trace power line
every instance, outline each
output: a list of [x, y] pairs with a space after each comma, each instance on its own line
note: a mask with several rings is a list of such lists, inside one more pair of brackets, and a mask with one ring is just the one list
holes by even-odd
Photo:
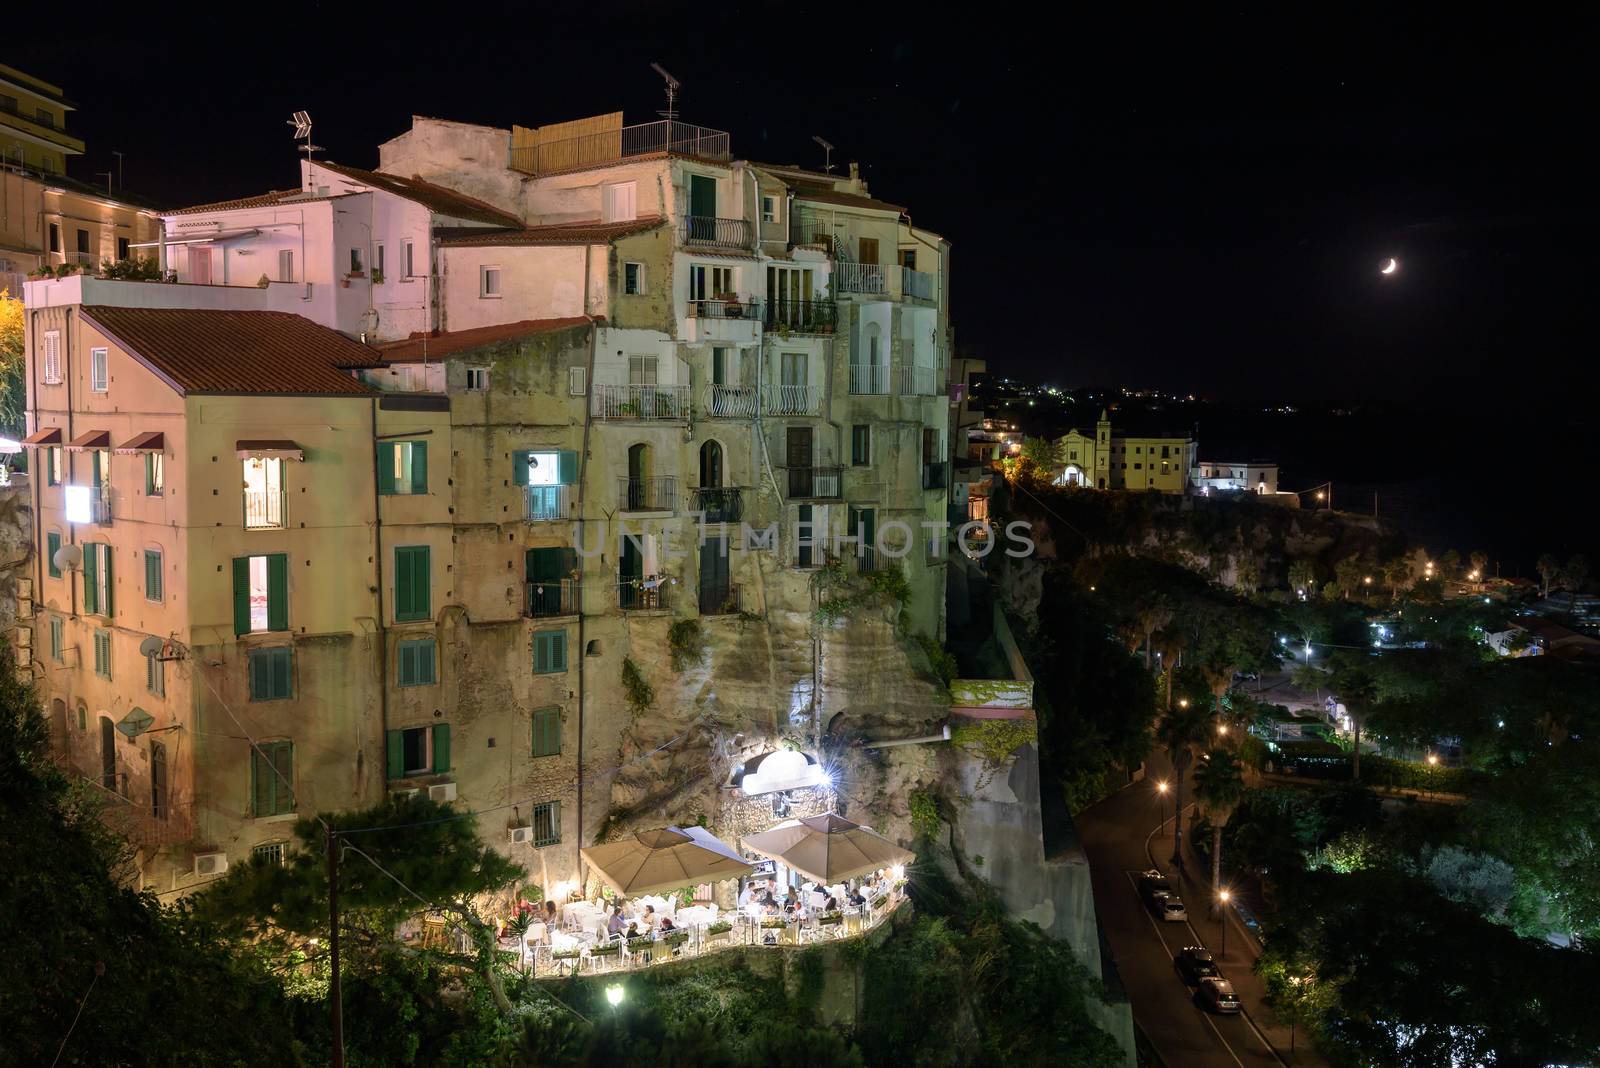
[[96, 961], [94, 968], [94, 975], [89, 986], [80, 1000], [77, 1010], [66, 1034], [63, 1038], [56, 1055], [52, 1062], [51, 1068], [58, 1064], [66, 1046], [73, 1032], [91, 993], [105, 969], [104, 962]]

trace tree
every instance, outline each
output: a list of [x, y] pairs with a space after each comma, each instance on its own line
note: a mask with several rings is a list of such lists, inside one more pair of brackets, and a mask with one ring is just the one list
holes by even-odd
[[1353, 736], [1352, 763], [1352, 780], [1360, 781], [1361, 731], [1363, 721], [1377, 696], [1377, 683], [1367, 654], [1353, 655], [1343, 650], [1333, 656], [1330, 687], [1344, 705], [1351, 720]]
[[1472, 573], [1476, 574], [1479, 581], [1488, 577], [1487, 573], [1489, 561], [1487, 553], [1481, 550], [1476, 550], [1470, 553], [1470, 565]]
[[1383, 579], [1391, 592], [1391, 599], [1398, 599], [1401, 591], [1410, 587], [1412, 576], [1412, 567], [1409, 558], [1401, 556], [1389, 562], [1383, 569]]
[[1021, 457], [1032, 464], [1042, 472], [1043, 476], [1047, 478], [1058, 462], [1060, 449], [1059, 443], [1042, 437], [1024, 437]]
[[0, 288], [0, 433], [13, 437], [20, 437], [25, 427], [26, 398], [23, 306], [21, 301], [12, 297], [7, 289]]
[[1565, 588], [1574, 593], [1579, 593], [1587, 581], [1589, 573], [1589, 563], [1583, 554], [1574, 554], [1562, 569], [1561, 581]]
[[1175, 811], [1172, 861], [1181, 867], [1182, 821], [1185, 775], [1199, 749], [1209, 741], [1212, 730], [1210, 710], [1196, 702], [1185, 707], [1181, 702], [1179, 708], [1167, 710], [1156, 727], [1156, 741], [1163, 747], [1174, 769], [1174, 789]]
[[1552, 585], [1560, 582], [1564, 571], [1554, 554], [1546, 553], [1540, 555], [1535, 566], [1541, 577], [1541, 596], [1548, 597]]
[[1304, 558], [1293, 561], [1290, 565], [1288, 571], [1288, 580], [1290, 587], [1296, 591], [1303, 599], [1315, 592], [1316, 584], [1316, 574], [1313, 562]]
[[1197, 803], [1212, 829], [1212, 914], [1216, 915], [1221, 883], [1222, 833], [1243, 797], [1244, 787], [1239, 763], [1230, 750], [1219, 748], [1212, 750], [1195, 771], [1195, 794]]

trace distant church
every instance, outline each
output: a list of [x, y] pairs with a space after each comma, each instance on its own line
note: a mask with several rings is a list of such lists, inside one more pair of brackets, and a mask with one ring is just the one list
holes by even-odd
[[1191, 470], [1196, 466], [1198, 445], [1190, 435], [1169, 435], [1132, 436], [1114, 432], [1107, 411], [1103, 410], [1091, 436], [1075, 428], [1057, 440], [1056, 462], [1063, 468], [1053, 480], [1058, 485], [1108, 489], [1151, 490], [1180, 495], [1186, 492]]

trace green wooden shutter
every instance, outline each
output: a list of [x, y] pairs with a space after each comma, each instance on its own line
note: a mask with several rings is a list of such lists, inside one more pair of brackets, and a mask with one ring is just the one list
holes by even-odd
[[55, 555], [61, 545], [61, 534], [51, 531], [47, 536], [47, 555], [48, 573], [51, 578], [61, 578], [61, 572], [55, 561]]
[[394, 458], [395, 442], [378, 442], [377, 461], [378, 466], [377, 477], [379, 493], [383, 495], [393, 495], [396, 491], [396, 484], [394, 472]]
[[529, 485], [529, 471], [531, 460], [531, 451], [525, 450], [519, 450], [512, 453], [513, 471], [513, 485]]
[[162, 574], [162, 557], [160, 553], [147, 550], [144, 554], [146, 598], [159, 601], [163, 599]]
[[267, 557], [268, 569], [268, 630], [279, 631], [288, 629], [287, 610], [287, 554], [272, 554]]
[[387, 779], [394, 780], [403, 778], [405, 773], [402, 731], [397, 730], [385, 731], [386, 763]]
[[83, 545], [84, 611], [89, 614], [97, 614], [99, 610], [98, 601], [98, 588], [99, 560], [94, 543]]
[[288, 812], [294, 810], [293, 780], [293, 743], [283, 742], [276, 745], [275, 762], [278, 775], [274, 777], [274, 782], [277, 812]]
[[102, 544], [98, 546], [101, 555], [100, 566], [104, 586], [101, 609], [101, 613], [110, 618], [114, 614], [113, 595], [114, 586], [113, 577], [113, 560], [109, 544]]
[[242, 557], [233, 559], [233, 580], [234, 628], [236, 636], [249, 633], [251, 629], [249, 565], [249, 557]]
[[414, 548], [412, 555], [414, 610], [418, 619], [428, 619], [431, 615], [431, 551], [428, 546]]
[[552, 672], [563, 672], [567, 671], [566, 652], [566, 634], [563, 630], [552, 634]]
[[270, 682], [272, 697], [286, 699], [292, 697], [292, 650], [285, 648], [272, 650], [269, 659], [271, 675]]
[[270, 695], [270, 673], [268, 669], [264, 650], [253, 650], [249, 653], [248, 664], [250, 694], [251, 700], [267, 700]]
[[409, 686], [415, 684], [415, 650], [413, 644], [409, 642], [401, 642], [398, 648], [398, 686]]
[[434, 640], [430, 639], [424, 642], [419, 643], [418, 652], [418, 669], [419, 679], [422, 684], [433, 684], [437, 681], [436, 676], [436, 644]]
[[427, 461], [427, 446], [425, 442], [416, 442], [411, 445], [411, 473], [410, 489], [412, 494], [426, 494], [428, 490]]
[[437, 724], [432, 726], [433, 772], [438, 773], [448, 772], [450, 768], [450, 728], [448, 724]]
[[252, 793], [253, 797], [252, 814], [257, 817], [271, 814], [273, 793], [274, 775], [269, 755], [272, 751], [272, 745], [252, 747]]
[[561, 451], [558, 455], [558, 479], [561, 484], [568, 485], [575, 484], [578, 479], [578, 455], [576, 451]]

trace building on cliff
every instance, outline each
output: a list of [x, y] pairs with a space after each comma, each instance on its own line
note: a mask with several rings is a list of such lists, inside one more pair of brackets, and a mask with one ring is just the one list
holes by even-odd
[[1198, 446], [1191, 435], [1153, 432], [1139, 434], [1115, 431], [1108, 413], [1104, 409], [1091, 433], [1073, 429], [1057, 440], [1059, 471], [1054, 480], [1059, 485], [1106, 489], [1150, 490], [1179, 495], [1187, 492], [1190, 470], [1194, 467]]
[[[190, 888], [255, 852], [281, 857], [296, 813], [370, 805], [392, 791], [421, 790], [479, 813], [480, 832], [553, 894], [580, 877], [578, 850], [617, 825], [668, 818], [743, 834], [774, 802], [738, 789], [740, 766], [789, 743], [816, 755], [826, 730], [924, 735], [940, 715], [935, 691], [916, 681], [897, 631], [943, 637], [948, 476], [949, 245], [848, 177], [735, 160], [725, 134], [675, 122], [623, 128], [618, 115], [529, 131], [421, 119], [381, 149], [378, 171], [304, 161], [300, 188], [167, 213], [156, 253], [177, 284], [76, 277], [28, 283], [26, 345], [37, 552], [27, 654], [65, 760], [96, 784], [136, 839], [146, 886]], [[897, 617], [818, 629], [816, 575], [900, 569], [906, 579]], [[800, 816], [835, 804], [821, 778], [779, 799]], [[681, 670], [671, 654], [698, 623], [710, 652]]]

